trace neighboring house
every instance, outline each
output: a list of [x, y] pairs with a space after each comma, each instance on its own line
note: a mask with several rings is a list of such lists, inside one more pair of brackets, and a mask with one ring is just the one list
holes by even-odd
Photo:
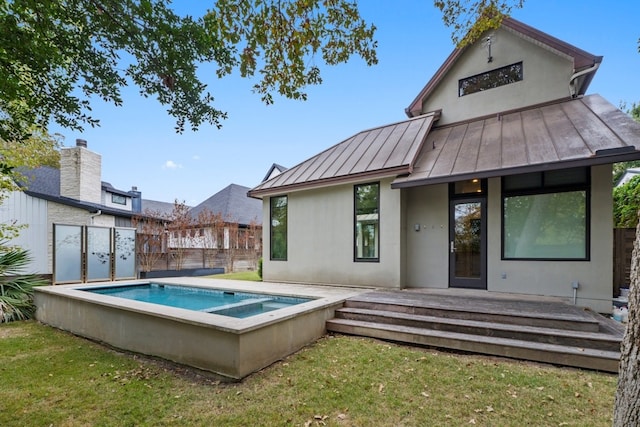
[[[360, 132], [250, 190], [249, 195], [263, 200], [264, 246], [264, 281], [311, 283], [388, 288], [468, 288], [499, 292], [554, 296], [573, 299], [575, 286], [578, 304], [603, 312], [610, 311], [612, 294], [612, 163], [640, 159], [640, 125], [598, 95], [584, 95], [602, 59], [507, 17], [501, 27], [462, 49], [455, 49], [406, 110], [409, 120]], [[491, 51], [486, 50], [487, 39], [491, 39]]]
[[[114, 188], [111, 184], [101, 181], [101, 156], [87, 149], [86, 141], [78, 139], [75, 147], [62, 148], [60, 169], [45, 167], [20, 171], [25, 179], [22, 192], [13, 192], [0, 208], [0, 221], [29, 225], [9, 244], [15, 244], [29, 250], [33, 260], [27, 268], [29, 272], [52, 276], [56, 282], [91, 280], [95, 278], [106, 279], [122, 277], [133, 277], [135, 273], [135, 256], [129, 256], [127, 264], [118, 264], [119, 272], [104, 270], [116, 266], [105, 260], [105, 253], [111, 252], [109, 239], [115, 239], [115, 250], [124, 249], [132, 253], [130, 232], [135, 237], [131, 221], [133, 215], [139, 214], [141, 205], [141, 194], [135, 187], [130, 191], [122, 191]], [[79, 260], [87, 253], [85, 261]], [[94, 268], [93, 260], [100, 266]], [[125, 255], [121, 253], [121, 261]], [[98, 248], [103, 245], [108, 248]]]
[[616, 187], [620, 187], [628, 182], [634, 177], [640, 174], [640, 168], [628, 168], [622, 176], [618, 181], [616, 185]]
[[265, 176], [261, 182], [264, 182], [269, 180], [277, 176], [283, 172], [287, 170], [287, 168], [281, 165], [274, 163], [272, 165]]
[[188, 211], [188, 230], [174, 230], [171, 234], [168, 245], [173, 248], [178, 247], [212, 249], [251, 249], [259, 252], [262, 221], [262, 203], [258, 200], [248, 197], [247, 193], [250, 188], [235, 184], [231, 184]]

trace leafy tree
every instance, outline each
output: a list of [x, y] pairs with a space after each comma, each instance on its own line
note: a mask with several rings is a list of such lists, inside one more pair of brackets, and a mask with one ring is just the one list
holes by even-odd
[[[46, 165], [52, 167], [59, 168], [60, 155], [58, 150], [61, 146], [61, 139], [57, 136], [51, 136], [36, 129], [32, 129], [29, 137], [20, 143], [6, 141], [0, 138], [0, 206], [7, 199], [12, 192], [21, 190], [21, 185], [28, 184], [29, 178], [28, 173], [20, 173], [28, 169]], [[13, 222], [8, 223], [0, 223], [0, 240], [9, 240], [17, 236], [19, 231], [27, 225]]]
[[259, 73], [260, 79], [254, 87], [268, 103], [272, 101], [271, 93], [275, 91], [286, 97], [305, 99], [304, 86], [321, 82], [319, 69], [310, 58], [320, 57], [329, 65], [345, 62], [354, 54], [360, 55], [369, 65], [377, 62], [373, 37], [376, 28], [362, 20], [356, 5], [347, 0], [322, 1], [318, 0], [220, 0], [213, 3], [213, 8], [203, 17], [180, 16], [170, 8], [170, 0], [70, 0], [50, 1], [28, 0], [0, 0], [0, 114], [0, 138], [9, 141], [23, 140], [28, 134], [30, 126], [36, 124], [45, 130], [51, 119], [69, 129], [80, 130], [86, 125], [97, 126], [98, 120], [90, 115], [92, 97], [118, 105], [122, 103], [121, 88], [133, 82], [143, 96], [156, 98], [176, 120], [176, 130], [182, 132], [187, 124], [196, 130], [203, 122], [219, 126], [227, 114], [213, 106], [214, 99], [196, 73], [200, 63], [214, 63], [218, 78], [239, 70], [242, 76], [249, 77]]
[[638, 223], [638, 214], [640, 210], [640, 176], [635, 176], [628, 182], [618, 187], [614, 188], [613, 194], [614, 210], [614, 227], [627, 228], [636, 227]]
[[[631, 281], [629, 295], [629, 305], [628, 322], [621, 348], [621, 358], [618, 385], [615, 398], [613, 427], [622, 427], [634, 425], [640, 425], [640, 384], [638, 377], [640, 370], [640, 289], [640, 222], [636, 230], [636, 238], [631, 263]], [[640, 38], [638, 44], [638, 52], [640, 52]], [[638, 110], [634, 103], [634, 109]]]

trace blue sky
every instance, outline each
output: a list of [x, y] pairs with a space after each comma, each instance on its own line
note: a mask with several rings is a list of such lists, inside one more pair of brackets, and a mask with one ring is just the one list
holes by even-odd
[[[229, 114], [221, 130], [204, 126], [197, 132], [174, 133], [175, 120], [154, 100], [142, 98], [133, 86], [124, 91], [124, 107], [115, 107], [98, 101], [93, 104], [93, 115], [101, 120], [101, 127], [87, 129], [82, 133], [56, 128], [50, 129], [65, 136], [65, 146], [74, 146], [76, 137], [86, 139], [90, 149], [102, 155], [102, 179], [122, 190], [137, 186], [144, 198], [169, 202], [177, 199], [195, 206], [231, 183], [252, 187], [260, 183], [272, 163], [291, 167], [360, 131], [406, 119], [404, 111], [453, 49], [449, 29], [445, 27], [431, 0], [359, 0], [363, 17], [377, 26], [379, 64], [368, 68], [361, 59], [355, 57], [347, 64], [322, 68], [323, 85], [308, 88], [309, 99], [303, 102], [277, 98], [274, 105], [267, 106], [250, 90], [255, 81], [232, 76], [218, 79], [203, 66], [202, 75], [215, 99], [215, 105]], [[600, 0], [526, 0], [523, 8], [513, 12], [514, 18], [593, 54], [605, 57], [587, 93], [598, 93], [617, 106], [622, 102], [640, 102], [640, 54], [638, 50], [640, 1], [629, 0], [607, 3]], [[174, 7], [182, 13], [201, 14], [208, 3], [202, 0], [174, 0]]]

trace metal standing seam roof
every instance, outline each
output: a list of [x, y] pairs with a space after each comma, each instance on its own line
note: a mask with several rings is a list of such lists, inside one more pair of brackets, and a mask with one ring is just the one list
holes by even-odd
[[338, 182], [367, 177], [391, 176], [410, 172], [414, 162], [433, 124], [439, 117], [439, 111], [400, 122], [363, 131], [347, 139], [250, 190], [248, 194], [253, 197], [260, 197], [264, 195]]
[[640, 125], [599, 95], [590, 95], [585, 97], [526, 109], [434, 129], [429, 135], [410, 175], [397, 178], [392, 184], [392, 188], [399, 188], [450, 182], [474, 178], [484, 178], [539, 171], [617, 162], [640, 159]]

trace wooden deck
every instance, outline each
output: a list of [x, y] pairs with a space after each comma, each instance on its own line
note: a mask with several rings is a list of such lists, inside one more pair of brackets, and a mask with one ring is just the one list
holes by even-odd
[[335, 318], [327, 321], [327, 331], [364, 336], [418, 345], [500, 356], [617, 373], [620, 356], [620, 345], [624, 332], [624, 326], [587, 309], [567, 304], [555, 298], [489, 293], [485, 291], [411, 289], [407, 290], [373, 291], [348, 299], [343, 307], [336, 311]]

